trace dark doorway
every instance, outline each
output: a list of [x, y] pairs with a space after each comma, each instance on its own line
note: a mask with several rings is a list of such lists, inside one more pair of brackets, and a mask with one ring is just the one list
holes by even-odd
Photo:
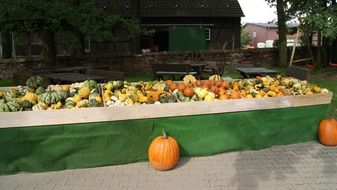
[[157, 30], [155, 33], [155, 38], [154, 36], [155, 42], [155, 46], [159, 47], [158, 48], [158, 51], [168, 51], [169, 49], [169, 31], [167, 30]]

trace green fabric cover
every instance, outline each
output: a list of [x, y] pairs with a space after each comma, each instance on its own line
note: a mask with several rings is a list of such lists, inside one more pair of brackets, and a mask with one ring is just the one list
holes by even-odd
[[279, 144], [287, 144], [308, 141], [317, 139], [317, 130], [319, 121], [327, 115], [328, 105], [319, 105], [302, 107], [254, 111], [239, 112], [204, 115], [121, 121], [49, 126], [0, 129], [0, 174], [10, 174], [22, 171], [33, 172], [38, 172], [76, 168], [80, 168], [129, 163], [138, 161], [147, 160], [147, 149], [152, 139], [161, 134], [162, 128], [166, 129], [167, 133], [178, 141], [181, 151], [181, 156], [204, 156], [229, 151], [251, 149], [259, 149]]

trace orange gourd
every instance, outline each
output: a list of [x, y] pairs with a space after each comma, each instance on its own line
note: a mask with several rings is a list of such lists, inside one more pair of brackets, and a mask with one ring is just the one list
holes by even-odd
[[186, 87], [187, 86], [183, 83], [180, 83], [178, 86], [178, 90], [183, 91]]
[[192, 88], [186, 87], [188, 88], [185, 88], [183, 92], [184, 96], [188, 97], [192, 97], [194, 94], [194, 92]]
[[174, 138], [167, 136], [163, 128], [162, 132], [163, 136], [156, 137], [151, 143], [148, 150], [148, 154], [150, 165], [156, 169], [162, 171], [171, 169], [175, 167], [179, 158], [179, 146], [177, 142]]
[[219, 88], [215, 87], [217, 86], [213, 86], [212, 85], [211, 90], [214, 94], [218, 94], [219, 92]]
[[337, 145], [337, 123], [336, 119], [325, 119], [321, 121], [319, 127], [319, 134], [318, 134], [320, 142], [325, 145], [330, 146], [332, 146]]
[[230, 94], [231, 95], [231, 99], [240, 99], [241, 97], [240, 92], [237, 90], [232, 90]]
[[178, 87], [176, 83], [173, 82], [169, 87], [171, 91], [175, 91], [173, 90], [177, 89], [177, 87]]
[[219, 100], [225, 100], [229, 99], [226, 94], [222, 94], [219, 96]]
[[228, 89], [229, 85], [226, 81], [224, 81], [221, 83], [221, 87], [225, 89]]
[[173, 84], [174, 82], [171, 80], [166, 80], [165, 82], [167, 86], [169, 86]]
[[158, 101], [160, 94], [160, 92], [158, 91], [147, 91], [147, 98], [155, 102]]

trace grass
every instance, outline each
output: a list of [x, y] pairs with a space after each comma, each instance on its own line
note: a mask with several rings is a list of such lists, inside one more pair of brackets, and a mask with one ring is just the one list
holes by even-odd
[[14, 86], [14, 81], [12, 80], [0, 80], [0, 87], [3, 87]]

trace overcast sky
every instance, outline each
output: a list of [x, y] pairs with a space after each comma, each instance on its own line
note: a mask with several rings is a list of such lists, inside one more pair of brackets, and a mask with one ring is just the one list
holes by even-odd
[[265, 0], [238, 0], [244, 13], [245, 17], [242, 17], [242, 21], [243, 23], [252, 22], [256, 23], [261, 22], [265, 23], [276, 19], [277, 17], [276, 12], [276, 8], [270, 8]]

